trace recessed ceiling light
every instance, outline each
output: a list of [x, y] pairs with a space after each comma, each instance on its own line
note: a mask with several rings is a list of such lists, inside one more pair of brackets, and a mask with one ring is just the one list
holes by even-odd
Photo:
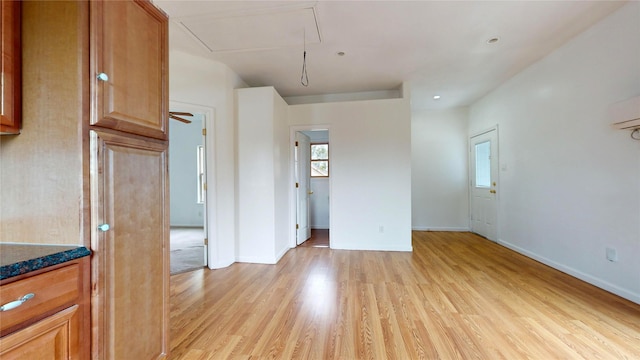
[[442, 97], [439, 95], [434, 95], [433, 98], [434, 100], [438, 100]]
[[493, 37], [489, 39], [485, 42], [488, 44], [494, 44], [498, 42], [499, 42], [500, 38], [498, 37]]
[[336, 55], [340, 56], [344, 56], [345, 54], [345, 52], [341, 51], [336, 53], [338, 54]]

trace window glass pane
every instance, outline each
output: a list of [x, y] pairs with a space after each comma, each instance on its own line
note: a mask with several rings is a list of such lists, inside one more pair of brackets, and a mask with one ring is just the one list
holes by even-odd
[[476, 144], [475, 147], [475, 163], [476, 177], [475, 181], [476, 187], [490, 187], [491, 180], [490, 147], [490, 140], [485, 142]]
[[328, 144], [312, 144], [311, 147], [311, 160], [328, 160], [329, 156], [328, 149]]
[[329, 175], [328, 162], [329, 161], [312, 161], [311, 164], [311, 176], [314, 177], [325, 177]]

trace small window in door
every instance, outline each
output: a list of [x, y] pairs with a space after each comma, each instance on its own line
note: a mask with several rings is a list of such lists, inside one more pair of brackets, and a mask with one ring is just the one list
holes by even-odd
[[311, 167], [311, 177], [329, 177], [329, 143], [318, 143], [316, 144], [311, 144]]
[[205, 189], [206, 191], [205, 184], [205, 161], [204, 146], [200, 145], [197, 148], [197, 204], [204, 204], [205, 200]]
[[491, 160], [490, 141], [486, 141], [475, 145], [475, 186], [478, 188], [489, 188], [491, 183]]

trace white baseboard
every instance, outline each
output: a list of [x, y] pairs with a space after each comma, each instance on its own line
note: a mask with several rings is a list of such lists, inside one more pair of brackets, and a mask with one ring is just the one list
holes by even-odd
[[276, 264], [276, 263], [275, 259], [266, 257], [246, 256], [247, 257], [242, 256], [244, 257], [238, 257], [236, 261], [236, 262], [245, 263], [268, 264]]
[[275, 263], [279, 262], [282, 257], [292, 248], [289, 247], [284, 247], [280, 252], [276, 254], [275, 261]]
[[471, 230], [467, 227], [430, 227], [420, 226], [411, 227], [413, 231], [434, 231], [453, 232], [468, 232]]
[[412, 252], [413, 250], [411, 245], [407, 246], [399, 246], [377, 245], [367, 244], [365, 249], [362, 243], [352, 244], [346, 243], [348, 244], [334, 244], [333, 241], [330, 245], [331, 249], [344, 250], [374, 251], [393, 251], [408, 252]]
[[224, 259], [222, 260], [210, 263], [207, 265], [210, 270], [225, 268], [235, 263], [235, 260], [233, 259]]
[[640, 294], [635, 293], [619, 287], [606, 281], [588, 274], [586, 274], [578, 270], [556, 262], [547, 258], [534, 253], [503, 240], [499, 238], [498, 243], [510, 249], [535, 260], [558, 270], [588, 283], [612, 293], [635, 303], [640, 304]]

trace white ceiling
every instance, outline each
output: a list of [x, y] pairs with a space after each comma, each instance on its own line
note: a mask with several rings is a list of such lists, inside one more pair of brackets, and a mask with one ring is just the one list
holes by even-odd
[[[410, 83], [413, 109], [433, 109], [469, 105], [503, 82], [623, 5], [623, 1], [297, 1], [202, 1], [154, 0], [170, 17], [170, 47], [225, 63], [251, 86], [274, 86], [283, 97], [397, 89], [404, 80]], [[300, 83], [304, 46], [307, 50], [308, 88]], [[498, 43], [488, 44], [487, 39], [499, 37]], [[442, 95], [440, 100], [432, 100], [435, 94]]]

